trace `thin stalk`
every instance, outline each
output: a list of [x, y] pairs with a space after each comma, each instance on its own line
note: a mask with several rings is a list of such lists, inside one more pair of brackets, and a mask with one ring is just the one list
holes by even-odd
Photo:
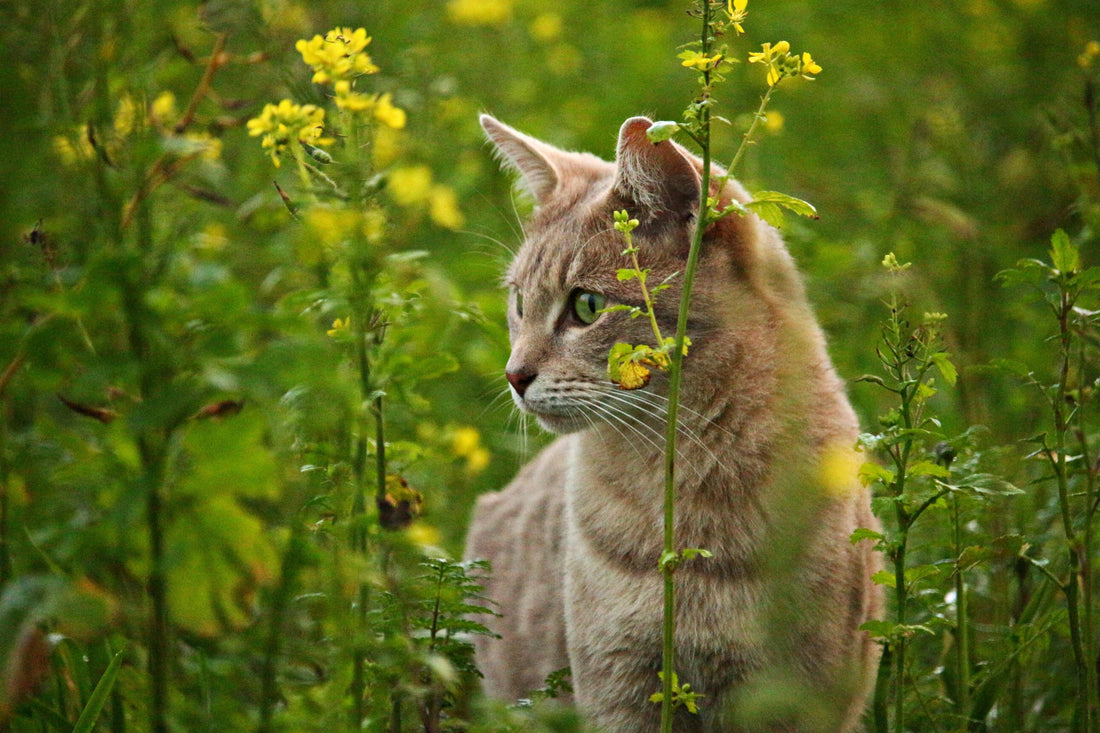
[[770, 101], [771, 96], [778, 83], [774, 85], [770, 85], [765, 93], [748, 129], [744, 134], [741, 142], [736, 152], [727, 169], [723, 182], [733, 175], [734, 172], [748, 148], [752, 143], [752, 139], [757, 129], [760, 122], [765, 119], [765, 111]]
[[955, 495], [952, 502], [952, 521], [954, 552], [956, 559], [954, 583], [956, 598], [956, 678], [957, 682], [956, 711], [969, 725], [970, 713], [970, 647], [968, 605], [967, 591], [960, 561], [962, 550], [962, 527], [959, 496]]
[[[693, 283], [698, 265], [704, 234], [710, 222], [709, 196], [711, 164], [709, 107], [703, 105], [700, 116], [701, 131], [699, 137], [702, 161], [699, 208], [685, 269], [678, 312], [675, 340], [669, 371], [668, 409], [665, 442], [665, 482], [663, 516], [663, 557], [668, 557], [676, 552], [674, 523], [676, 490], [675, 479], [675, 462], [679, 403], [684, 349]], [[673, 678], [675, 667], [675, 563], [663, 563], [662, 567], [663, 581], [662, 686], [661, 733], [671, 733], [673, 713]], [[710, 1], [702, 0], [702, 52], [709, 55], [710, 43]], [[710, 72], [704, 72], [704, 95], [709, 95]]]
[[[1084, 613], [1084, 629], [1083, 650], [1086, 661], [1096, 659], [1093, 599], [1094, 584], [1092, 558], [1095, 534], [1094, 521], [1097, 491], [1096, 473], [1094, 469], [1095, 459], [1089, 442], [1086, 424], [1086, 402], [1082, 394], [1075, 415], [1077, 424], [1076, 435], [1082, 460], [1081, 465], [1085, 467], [1083, 474], [1085, 482], [1085, 510], [1081, 554], [1081, 590]], [[1093, 723], [1100, 722], [1100, 683], [1096, 664], [1088, 664], [1089, 677], [1088, 681], [1089, 701]], [[1078, 339], [1077, 372], [1083, 376], [1086, 372], [1086, 350], [1083, 340]]]
[[1059, 382], [1051, 405], [1055, 424], [1055, 445], [1046, 451], [1055, 473], [1063, 531], [1067, 542], [1068, 574], [1063, 589], [1067, 603], [1069, 627], [1077, 679], [1077, 708], [1073, 723], [1076, 730], [1092, 733], [1093, 729], [1089, 665], [1086, 655], [1079, 593], [1082, 568], [1080, 560], [1081, 542], [1074, 528], [1070, 495], [1066, 450], [1066, 434], [1070, 427], [1065, 412], [1072, 344], [1072, 334], [1069, 324], [1073, 303], [1065, 283], [1059, 283], [1062, 290], [1058, 312], [1059, 330]]
[[[365, 703], [366, 679], [366, 652], [363, 646], [363, 639], [366, 632], [367, 611], [370, 601], [370, 589], [368, 583], [360, 583], [356, 600], [356, 642], [353, 648], [351, 693], [352, 699], [352, 717], [353, 729], [359, 729], [366, 714]], [[367, 427], [361, 415], [353, 467], [355, 479], [355, 494], [352, 511], [352, 521], [355, 528], [352, 538], [353, 549], [361, 554], [365, 554], [367, 550], [366, 509], [365, 489], [366, 483]], [[361, 397], [364, 401], [370, 393], [371, 367], [366, 342], [366, 330], [359, 319], [355, 318], [356, 353]], [[360, 289], [359, 277], [357, 273], [353, 277], [356, 289]]]
[[146, 517], [150, 546], [150, 570], [147, 582], [147, 594], [151, 604], [148, 634], [148, 656], [147, 669], [150, 680], [150, 709], [151, 729], [156, 733], [167, 733], [169, 633], [164, 553], [164, 511], [162, 490], [165, 458], [163, 445], [155, 445], [147, 437], [140, 437], [139, 444], [143, 473], [142, 481], [146, 496]]

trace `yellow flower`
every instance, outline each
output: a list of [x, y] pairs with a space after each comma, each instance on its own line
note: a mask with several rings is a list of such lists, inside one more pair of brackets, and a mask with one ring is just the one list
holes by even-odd
[[134, 129], [136, 117], [136, 106], [132, 98], [127, 95], [121, 98], [113, 123], [114, 131], [121, 137], [128, 137]]
[[342, 80], [351, 80], [360, 75], [376, 73], [379, 69], [373, 63], [370, 56], [363, 50], [372, 40], [366, 33], [365, 29], [336, 28], [328, 32], [324, 38], [317, 34], [310, 40], [300, 39], [295, 46], [306, 64], [311, 66], [315, 72], [312, 81], [319, 84], [333, 84]]
[[813, 61], [811, 54], [808, 52], [804, 52], [801, 57], [800, 66], [800, 74], [804, 79], [812, 80], [814, 76], [822, 71], [822, 67]]
[[1087, 43], [1083, 52], [1077, 59], [1080, 68], [1085, 69], [1091, 68], [1097, 58], [1100, 57], [1100, 42], [1094, 40]]
[[379, 208], [367, 208], [363, 215], [362, 228], [363, 235], [369, 243], [376, 244], [382, 241], [385, 235], [387, 222], [385, 211]]
[[334, 320], [331, 328], [326, 332], [329, 337], [335, 338], [343, 335], [348, 332], [350, 325], [350, 318], [346, 318], [342, 319], [338, 318]]
[[311, 144], [321, 146], [331, 144], [331, 139], [322, 137], [324, 129], [324, 109], [311, 104], [296, 105], [287, 98], [276, 104], [266, 104], [259, 117], [248, 120], [247, 128], [251, 136], [262, 136], [261, 147], [269, 150], [274, 164], [280, 166], [279, 155], [286, 150], [291, 142], [301, 140]]
[[744, 34], [744, 30], [742, 24], [745, 20], [747, 16], [746, 8], [748, 0], [727, 0], [727, 12], [731, 24], [736, 31], [738, 35]]
[[456, 24], [473, 26], [480, 25], [502, 25], [511, 19], [513, 7], [513, 0], [449, 0], [446, 8], [449, 19]]
[[770, 133], [777, 134], [783, 130], [785, 119], [781, 112], [773, 110], [766, 113], [764, 121], [765, 129]]
[[768, 86], [774, 86], [783, 79], [800, 76], [808, 80], [813, 80], [816, 74], [820, 73], [822, 69], [813, 59], [810, 53], [805, 52], [800, 55], [790, 53], [790, 44], [784, 40], [773, 45], [769, 43], [764, 43], [760, 52], [749, 53], [749, 62], [762, 64], [768, 67], [767, 80]]
[[429, 194], [428, 202], [429, 206], [429, 216], [436, 225], [452, 230], [456, 230], [462, 227], [464, 223], [464, 217], [458, 206], [455, 192], [448, 186], [440, 184], [433, 186]]
[[393, 163], [400, 156], [402, 148], [402, 133], [389, 126], [381, 125], [375, 127], [373, 133], [373, 143], [371, 147], [372, 159], [376, 169], [384, 169]]
[[72, 135], [58, 135], [53, 138], [52, 145], [54, 151], [65, 165], [71, 166], [80, 162], [92, 160], [95, 155], [95, 149], [88, 137], [88, 130], [82, 125], [74, 126]]
[[407, 207], [419, 205], [425, 203], [431, 194], [432, 184], [431, 170], [426, 166], [414, 166], [394, 169], [389, 174], [387, 182], [387, 190], [397, 204]]
[[531, 23], [529, 27], [529, 33], [536, 40], [542, 42], [549, 42], [557, 40], [562, 35], [562, 19], [559, 14], [551, 12], [543, 12], [537, 16]]
[[392, 104], [392, 94], [386, 93], [375, 99], [374, 112], [375, 119], [388, 127], [395, 129], [403, 129], [406, 123], [406, 112]]
[[754, 52], [749, 54], [749, 63], [760, 63], [766, 65], [768, 69], [767, 82], [769, 86], [774, 86], [784, 75], [782, 69], [783, 64], [787, 60], [790, 47], [789, 43], [785, 41], [780, 41], [773, 46], [769, 43], [763, 43], [761, 52]]
[[694, 68], [700, 71], [706, 71], [715, 69], [723, 58], [723, 54], [716, 54], [712, 57], [708, 57], [700, 52], [696, 51], [688, 51], [679, 56], [683, 59], [682, 66], [690, 68]]
[[150, 106], [150, 118], [154, 125], [161, 128], [166, 128], [171, 126], [177, 116], [176, 99], [174, 94], [169, 91], [164, 91], [159, 94]]
[[477, 474], [484, 470], [490, 462], [491, 458], [489, 451], [482, 446], [480, 434], [475, 427], [465, 426], [456, 429], [452, 436], [451, 450], [455, 457], [466, 458], [466, 471], [471, 474]]
[[632, 390], [641, 388], [648, 384], [650, 377], [650, 372], [646, 367], [638, 363], [628, 361], [620, 366], [619, 373], [619, 386], [624, 390]]

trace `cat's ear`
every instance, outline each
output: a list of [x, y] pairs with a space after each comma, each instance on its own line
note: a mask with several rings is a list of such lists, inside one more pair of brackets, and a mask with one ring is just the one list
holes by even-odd
[[673, 216], [682, 220], [690, 218], [697, 207], [701, 182], [697, 166], [690, 160], [686, 151], [672, 141], [651, 142], [646, 134], [653, 123], [646, 117], [634, 117], [626, 121], [621, 128], [617, 145], [615, 191], [625, 199], [636, 203], [648, 217]]
[[508, 167], [513, 169], [520, 174], [522, 186], [538, 203], [544, 202], [557, 188], [561, 180], [559, 167], [555, 163], [555, 159], [563, 153], [554, 147], [522, 133], [486, 114], [482, 114], [479, 119], [482, 127], [495, 148], [501, 161]]

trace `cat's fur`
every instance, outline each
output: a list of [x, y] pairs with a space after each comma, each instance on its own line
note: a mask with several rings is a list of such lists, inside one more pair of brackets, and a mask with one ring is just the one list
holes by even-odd
[[[673, 335], [682, 275], [698, 205], [701, 162], [674, 142], [649, 143], [649, 119], [633, 117], [621, 126], [615, 163], [554, 148], [484, 115], [481, 123], [505, 164], [517, 171], [537, 206], [526, 228], [526, 240], [507, 273], [512, 351], [506, 368], [516, 404], [549, 430], [563, 434], [523, 469], [505, 490], [479, 498], [470, 528], [466, 556], [491, 560], [493, 572], [485, 593], [500, 604], [502, 618], [484, 619], [501, 638], [478, 641], [478, 658], [487, 694], [508, 700], [529, 695], [554, 670], [571, 665], [576, 702], [589, 718], [610, 732], [634, 733], [657, 730], [659, 706], [649, 701], [661, 663], [663, 446], [667, 376], [657, 371], [643, 391], [620, 391], [606, 376], [606, 356], [614, 342], [653, 343], [648, 321], [609, 311], [587, 326], [572, 313], [576, 292], [601, 292], [609, 302], [642, 305], [637, 281], [618, 281], [616, 271], [629, 265], [622, 236], [612, 228], [614, 210], [625, 209], [642, 222], [634, 235], [651, 286], [670, 277], [671, 288], [659, 294], [656, 309], [664, 335]], [[680, 680], [703, 694], [699, 716], [678, 711], [677, 731], [849, 731], [857, 729], [877, 663], [878, 646], [857, 627], [880, 612], [881, 594], [870, 579], [878, 561], [869, 542], [850, 543], [853, 529], [878, 527], [856, 474], [856, 419], [834, 370], [796, 269], [777, 232], [754, 216], [732, 216], [712, 226], [704, 242], [689, 314], [690, 352], [684, 362], [677, 471], [676, 540], [679, 547], [708, 549], [714, 557], [689, 560], [676, 571], [676, 668]], [[731, 180], [713, 195], [746, 202], [745, 190]]]

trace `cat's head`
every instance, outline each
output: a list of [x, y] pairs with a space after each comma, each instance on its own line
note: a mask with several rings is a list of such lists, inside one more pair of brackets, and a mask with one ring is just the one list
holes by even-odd
[[[656, 313], [663, 336], [674, 336], [682, 278], [699, 201], [702, 162], [672, 141], [650, 143], [646, 133], [653, 122], [640, 116], [627, 120], [620, 130], [614, 164], [587, 153], [567, 152], [519, 132], [485, 114], [480, 121], [503, 163], [519, 173], [521, 186], [537, 204], [525, 227], [525, 240], [505, 276], [509, 292], [508, 320], [512, 351], [505, 370], [515, 404], [552, 432], [569, 432], [601, 423], [617, 426], [635, 422], [640, 411], [659, 412], [668, 380], [657, 370], [644, 390], [623, 392], [607, 376], [607, 355], [616, 342], [656, 345], [649, 319], [602, 310], [616, 303], [642, 307], [643, 301], [637, 280], [619, 281], [618, 270], [631, 267], [622, 234], [614, 230], [614, 212], [625, 209], [642, 223], [633, 233], [642, 268], [648, 268], [650, 288], [667, 281], [670, 287], [656, 295]], [[750, 324], [766, 319], [769, 267], [760, 264], [761, 242], [775, 235], [754, 217], [729, 216], [709, 231], [692, 297], [688, 332], [693, 341], [692, 354], [685, 362], [685, 385], [693, 379], [703, 389], [729, 370], [736, 355], [716, 344], [730, 340], [712, 337], [735, 323]], [[715, 195], [744, 198], [741, 188], [732, 182]], [[780, 244], [779, 260], [787, 259]]]

